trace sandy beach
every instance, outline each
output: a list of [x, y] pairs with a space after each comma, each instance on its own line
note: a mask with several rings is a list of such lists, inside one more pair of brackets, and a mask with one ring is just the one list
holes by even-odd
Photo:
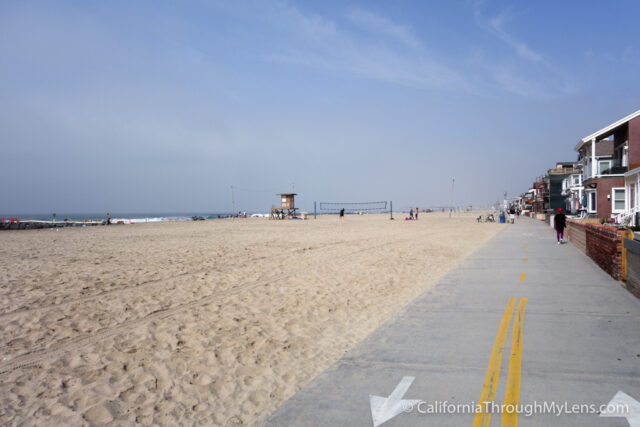
[[304, 221], [271, 221], [259, 218], [24, 231], [0, 232], [0, 425], [32, 424], [37, 425], [100, 423], [124, 425], [149, 424], [255, 425], [263, 420], [283, 402], [417, 296], [430, 288], [436, 281], [503, 228], [500, 224], [477, 224], [476, 213], [461, 214], [423, 213], [419, 221], [389, 220], [387, 215], [347, 216], [343, 221], [332, 215]]

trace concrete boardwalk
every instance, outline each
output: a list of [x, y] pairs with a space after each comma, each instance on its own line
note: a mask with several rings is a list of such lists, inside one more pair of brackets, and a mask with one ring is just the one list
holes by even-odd
[[[264, 424], [268, 426], [374, 426], [371, 403], [375, 405], [378, 426], [461, 426], [492, 425], [513, 426], [629, 426], [626, 418], [600, 417], [596, 414], [545, 414], [504, 416], [496, 412], [492, 416], [472, 414], [425, 414], [436, 409], [437, 402], [468, 404], [493, 398], [496, 403], [543, 404], [607, 404], [619, 390], [640, 401], [640, 302], [570, 244], [556, 245], [554, 232], [545, 223], [521, 217], [515, 225], [504, 225], [505, 229], [440, 281], [435, 288], [419, 297], [285, 403]], [[410, 412], [402, 412], [383, 422], [386, 417], [394, 413], [393, 403], [406, 407], [410, 405], [398, 399], [425, 401]], [[382, 400], [393, 393], [391, 401]], [[370, 395], [381, 396], [370, 401]]]

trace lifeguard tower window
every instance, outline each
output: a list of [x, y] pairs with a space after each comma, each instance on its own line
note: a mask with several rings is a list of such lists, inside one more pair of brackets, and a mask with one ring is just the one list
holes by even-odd
[[281, 194], [281, 208], [284, 209], [291, 209], [295, 208], [294, 203], [294, 196], [297, 194]]

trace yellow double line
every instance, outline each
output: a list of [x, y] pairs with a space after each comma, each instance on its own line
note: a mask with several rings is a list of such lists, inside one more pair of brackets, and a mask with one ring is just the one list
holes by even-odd
[[[481, 407], [481, 411], [476, 413], [474, 420], [473, 427], [489, 427], [492, 413], [485, 411], [491, 407], [485, 402], [493, 402], [499, 378], [501, 362], [509, 327], [516, 303], [517, 298], [509, 298], [508, 302], [499, 327], [492, 351], [483, 388], [478, 402]], [[512, 343], [504, 405], [513, 408], [518, 404], [520, 392], [523, 333], [523, 324], [527, 298], [521, 298], [517, 306], [512, 336]], [[518, 419], [517, 412], [508, 413], [503, 411], [501, 426], [506, 427], [517, 427]]]

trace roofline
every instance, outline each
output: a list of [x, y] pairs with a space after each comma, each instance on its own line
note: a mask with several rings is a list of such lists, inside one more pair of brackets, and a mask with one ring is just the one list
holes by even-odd
[[623, 175], [626, 177], [630, 176], [640, 173], [640, 167], [638, 167], [631, 170], [630, 170]]
[[622, 125], [639, 116], [640, 116], [640, 110], [635, 112], [607, 126], [594, 133], [591, 134], [581, 139], [581, 141], [575, 146], [574, 151], [578, 151], [585, 143], [606, 133], [616, 128], [617, 127]]

